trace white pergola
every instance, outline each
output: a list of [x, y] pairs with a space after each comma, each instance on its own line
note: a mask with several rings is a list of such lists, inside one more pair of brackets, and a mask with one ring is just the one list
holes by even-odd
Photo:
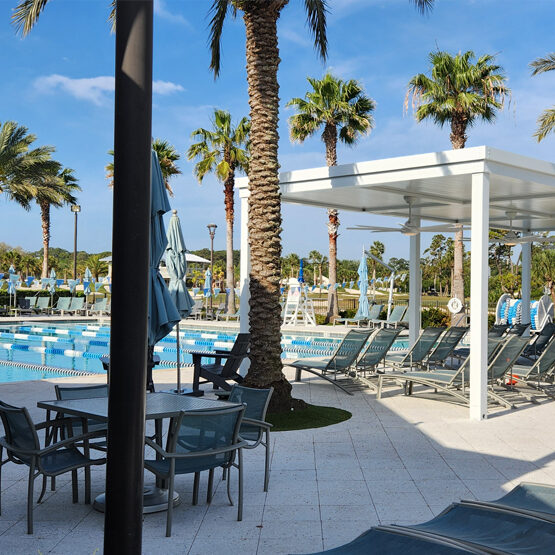
[[[283, 202], [400, 217], [408, 217], [407, 197], [411, 199], [413, 220], [465, 224], [471, 229], [470, 358], [470, 418], [480, 420], [487, 418], [487, 317], [488, 295], [488, 231], [490, 226], [508, 229], [507, 211], [514, 211], [513, 229], [525, 233], [555, 230], [555, 164], [488, 147], [483, 146], [472, 148], [377, 160], [330, 167], [321, 167], [280, 173], [280, 186]], [[237, 179], [241, 205], [241, 331], [248, 331], [248, 282], [250, 259], [247, 228], [248, 218], [248, 179]], [[420, 316], [421, 308], [420, 235], [410, 236], [409, 337], [412, 345], [420, 331]], [[522, 243], [522, 320], [530, 321], [531, 243]]]

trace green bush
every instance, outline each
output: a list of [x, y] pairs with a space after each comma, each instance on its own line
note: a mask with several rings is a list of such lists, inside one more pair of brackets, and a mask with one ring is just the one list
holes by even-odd
[[355, 309], [346, 309], [338, 312], [341, 318], [354, 318], [356, 314], [357, 310]]
[[317, 326], [318, 325], [326, 325], [326, 315], [324, 314], [315, 314], [315, 318]]
[[431, 327], [440, 327], [449, 325], [449, 314], [445, 311], [441, 309], [434, 307], [430, 307], [422, 311], [422, 328]]
[[495, 314], [488, 314], [488, 329], [492, 327], [495, 323], [496, 318]]

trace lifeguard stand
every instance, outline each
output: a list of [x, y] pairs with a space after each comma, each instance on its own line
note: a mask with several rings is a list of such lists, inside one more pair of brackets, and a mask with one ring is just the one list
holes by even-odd
[[283, 325], [289, 325], [293, 326], [300, 325], [311, 325], [315, 327], [316, 323], [313, 304], [307, 293], [307, 287], [302, 286], [298, 283], [290, 286], [284, 308]]

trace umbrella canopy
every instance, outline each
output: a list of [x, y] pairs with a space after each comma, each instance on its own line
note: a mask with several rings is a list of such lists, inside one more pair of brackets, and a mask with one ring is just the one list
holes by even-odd
[[186, 249], [179, 218], [176, 210], [173, 210], [172, 216], [169, 223], [167, 235], [166, 260], [166, 265], [170, 279], [168, 289], [171, 297], [178, 311], [182, 318], [187, 317], [191, 312], [194, 303], [190, 296], [185, 283], [185, 277], [187, 270]]
[[360, 294], [359, 300], [359, 304], [357, 312], [355, 316], [357, 318], [369, 318], [369, 305], [367, 297], [368, 283], [368, 273], [366, 257], [364, 251], [358, 268]]
[[150, 245], [150, 281], [148, 327], [148, 344], [152, 347], [172, 330], [174, 326], [181, 318], [164, 281], [159, 272], [159, 264], [167, 245], [167, 239], [163, 219], [163, 215], [171, 209], [168, 199], [157, 155], [152, 150], [151, 171], [151, 222]]
[[16, 271], [13, 265], [14, 264], [10, 265], [9, 270], [8, 269], [9, 273], [10, 274], [15, 274]]
[[89, 282], [92, 281], [92, 273], [88, 267], [87, 266], [83, 276], [84, 280], [89, 281]]
[[211, 295], [211, 289], [212, 275], [210, 269], [207, 269], [205, 273], [204, 291], [205, 297], [210, 297]]
[[68, 282], [69, 289], [71, 294], [73, 294], [75, 291], [77, 283], [78, 285], [78, 280], [69, 279]]
[[50, 277], [51, 279], [55, 279], [56, 277], [56, 273], [54, 269], [52, 268], [50, 273]]
[[303, 259], [300, 260], [300, 264], [298, 280], [300, 283], [304, 283], [304, 272], [303, 263]]

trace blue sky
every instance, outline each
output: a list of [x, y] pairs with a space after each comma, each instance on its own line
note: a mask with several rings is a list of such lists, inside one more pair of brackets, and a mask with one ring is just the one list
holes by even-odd
[[[295, 146], [289, 142], [286, 118], [292, 113], [283, 106], [293, 96], [303, 96], [307, 89], [306, 76], [321, 77], [327, 68], [344, 79], [357, 78], [377, 104], [374, 130], [353, 148], [338, 147], [338, 162], [343, 163], [449, 149], [449, 130], [415, 122], [411, 114], [402, 113], [407, 83], [414, 74], [428, 70], [428, 53], [437, 48], [453, 52], [472, 50], [478, 55], [491, 52], [505, 69], [513, 92], [511, 103], [494, 125], [478, 125], [470, 131], [467, 146], [488, 145], [548, 160], [554, 160], [555, 135], [538, 144], [532, 137], [538, 113], [554, 103], [555, 74], [531, 78], [528, 62], [553, 50], [554, 0], [436, 0], [434, 12], [422, 17], [407, 0], [329, 0], [328, 32], [329, 56], [325, 64], [318, 59], [310, 41], [301, 0], [290, 0], [279, 21], [280, 69], [280, 161], [283, 171], [325, 165], [324, 148], [319, 136]], [[107, 23], [109, 0], [52, 0], [28, 38], [17, 38], [9, 18], [17, 0], [0, 0], [0, 37], [4, 76], [0, 84], [0, 122], [13, 119], [38, 136], [37, 144], [55, 145], [57, 160], [74, 169], [83, 190], [80, 194], [79, 248], [94, 252], [111, 249], [112, 192], [107, 186], [104, 169], [113, 140], [113, 98], [114, 38]], [[222, 73], [216, 82], [208, 69], [207, 33], [209, 0], [155, 0], [153, 135], [170, 141], [184, 156], [192, 129], [209, 126], [214, 107], [228, 109], [237, 119], [248, 114], [245, 62], [244, 26], [241, 18], [229, 19], [223, 38]], [[225, 249], [223, 191], [213, 178], [199, 186], [192, 174], [192, 163], [181, 161], [182, 174], [171, 183], [176, 195], [170, 202], [179, 212], [188, 249], [192, 250], [209, 246], [206, 224], [213, 221], [219, 225], [214, 248]], [[296, 252], [304, 257], [312, 248], [327, 252], [326, 216], [323, 209], [283, 205], [283, 253]], [[0, 241], [30, 250], [41, 247], [40, 217], [36, 207], [29, 213], [0, 197]], [[342, 212], [339, 258], [358, 258], [362, 242], [370, 237], [345, 230], [346, 225], [361, 223], [360, 215]], [[73, 249], [73, 221], [69, 208], [53, 210], [51, 246]], [[408, 257], [408, 240], [399, 234], [371, 237], [386, 242], [386, 256]], [[390, 218], [371, 216], [375, 225], [393, 224]], [[236, 221], [236, 248], [240, 223]], [[424, 235], [424, 246], [432, 237]]]

